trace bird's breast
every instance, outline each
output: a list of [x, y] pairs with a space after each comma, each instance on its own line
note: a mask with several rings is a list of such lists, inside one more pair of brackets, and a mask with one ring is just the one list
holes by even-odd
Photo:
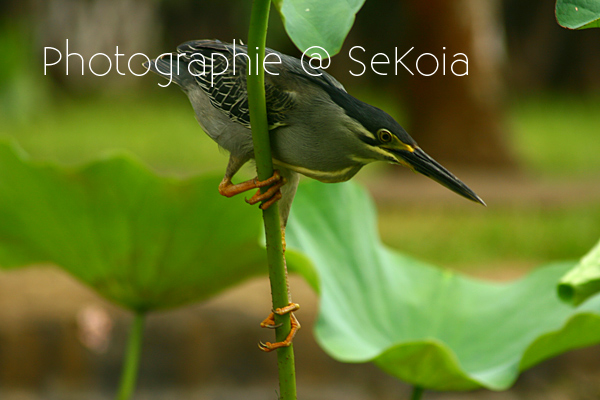
[[334, 183], [347, 181], [353, 177], [362, 167], [362, 165], [354, 165], [338, 170], [318, 170], [296, 165], [289, 164], [279, 160], [273, 159], [275, 165], [290, 169], [296, 172], [316, 180], [327, 183]]

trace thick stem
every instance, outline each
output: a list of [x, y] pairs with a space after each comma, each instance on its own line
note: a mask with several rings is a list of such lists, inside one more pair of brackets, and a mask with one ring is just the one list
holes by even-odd
[[142, 342], [145, 314], [139, 312], [135, 314], [133, 323], [130, 332], [127, 347], [127, 351], [122, 371], [120, 384], [116, 400], [129, 400], [134, 392], [136, 384]]
[[[250, 59], [247, 81], [249, 107], [256, 165], [258, 178], [263, 181], [273, 175], [273, 169], [267, 120], [263, 62], [265, 55], [266, 37], [271, 0], [253, 0], [248, 40], [248, 52]], [[287, 277], [283, 255], [281, 227], [277, 202], [262, 213], [265, 227], [267, 253], [272, 296], [273, 308], [285, 307], [289, 302], [287, 284]], [[277, 354], [281, 400], [297, 400], [293, 346], [277, 349]], [[289, 315], [280, 316], [275, 314], [275, 324], [282, 324], [276, 331], [276, 341], [284, 341], [291, 328]]]
[[421, 399], [424, 392], [424, 388], [418, 386], [414, 386], [413, 389], [412, 395], [411, 396], [411, 400], [419, 400]]

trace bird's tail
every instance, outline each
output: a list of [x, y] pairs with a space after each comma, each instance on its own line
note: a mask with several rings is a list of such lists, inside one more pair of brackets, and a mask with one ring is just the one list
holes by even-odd
[[188, 69], [188, 63], [178, 58], [176, 53], [163, 55], [162, 57], [143, 63], [144, 67], [170, 81], [172, 81], [182, 88], [184, 89], [194, 82], [194, 78], [190, 73]]

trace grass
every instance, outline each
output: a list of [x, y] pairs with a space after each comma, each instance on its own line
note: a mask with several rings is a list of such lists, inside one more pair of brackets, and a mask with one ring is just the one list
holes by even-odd
[[67, 164], [81, 164], [115, 151], [129, 151], [133, 153], [155, 170], [165, 174], [184, 176], [214, 170], [223, 170], [227, 160], [225, 153], [219, 151], [218, 146], [204, 134], [193, 117], [193, 110], [186, 97], [174, 88], [162, 89], [164, 97], [151, 99], [144, 97], [89, 99], [78, 100], [66, 99], [48, 107], [44, 112], [31, 115], [25, 123], [12, 120], [3, 134], [17, 141], [33, 158]]
[[496, 207], [489, 209], [468, 207], [446, 208], [425, 208], [414, 206], [407, 209], [389, 208], [380, 210], [379, 227], [385, 243], [395, 248], [401, 249], [416, 257], [440, 266], [452, 267], [470, 271], [479, 269], [488, 270], [503, 264], [516, 268], [528, 268], [538, 264], [560, 260], [577, 259], [590, 250], [600, 237], [600, 205], [583, 204], [578, 206], [542, 208], [532, 207]]
[[[174, 88], [161, 89], [161, 97], [151, 98], [141, 96], [59, 101], [22, 121], [8, 119], [2, 134], [15, 140], [35, 158], [66, 164], [79, 164], [111, 152], [125, 150], [132, 152], [158, 172], [171, 175], [186, 176], [208, 171], [223, 172], [228, 158], [200, 129], [193, 117], [193, 110], [184, 95]], [[531, 265], [550, 260], [579, 258], [600, 238], [600, 205], [582, 204], [564, 208], [514, 207], [497, 207], [486, 209], [475, 207], [452, 209], [415, 206], [380, 209], [380, 230], [385, 243], [438, 265], [466, 268], [510, 263]], [[510, 122], [514, 134], [508, 137], [527, 170], [546, 179], [593, 176], [600, 177], [600, 142], [597, 132], [600, 121], [600, 97], [582, 99], [555, 97], [519, 99], [510, 110]]]
[[600, 138], [599, 134], [600, 120], [600, 96], [575, 97], [571, 96], [548, 95], [515, 100], [511, 108], [511, 135], [510, 139], [517, 154], [529, 170], [548, 176], [596, 175], [600, 174]]

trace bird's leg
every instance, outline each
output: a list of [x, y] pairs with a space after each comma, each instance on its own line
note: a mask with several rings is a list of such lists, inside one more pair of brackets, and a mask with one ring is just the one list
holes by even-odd
[[[259, 348], [265, 352], [269, 352], [282, 347], [290, 346], [297, 332], [302, 327], [293, 312], [296, 311], [300, 308], [299, 304], [292, 302], [286, 261], [284, 257], [284, 263], [286, 283], [288, 294], [288, 305], [284, 307], [274, 309], [265, 320], [261, 322], [260, 327], [274, 329], [278, 328], [283, 324], [275, 324], [275, 314], [280, 315], [290, 314], [291, 327], [290, 331], [284, 341], [275, 343], [265, 342], [267, 343], [259, 342]], [[285, 228], [282, 227], [283, 241], [284, 253], [285, 251]]]
[[[285, 231], [285, 227], [281, 227], [282, 241], [282, 246], [284, 255], [285, 257], [286, 247]], [[286, 281], [287, 279], [287, 266], [286, 268]], [[289, 293], [289, 281], [288, 283], [288, 295]]]
[[[256, 194], [249, 199], [245, 199], [247, 203], [253, 205], [259, 202], [263, 202], [260, 206], [261, 210], [266, 210], [268, 208], [278, 200], [281, 199], [282, 195], [280, 189], [287, 181], [279, 175], [279, 171], [275, 170], [273, 175], [270, 179], [277, 178], [269, 189], [263, 193], [261, 193], [260, 188], [256, 193]], [[263, 187], [268, 185], [258, 186], [259, 187]], [[262, 182], [267, 182], [267, 180]]]
[[[219, 185], [219, 190], [220, 194], [226, 197], [232, 197], [239, 194], [252, 189], [261, 188], [269, 186], [278, 183], [282, 181], [281, 177], [278, 171], [274, 171], [273, 176], [263, 181], [259, 181], [257, 177], [250, 180], [236, 184], [233, 184], [231, 180], [231, 176], [226, 175], [223, 179]], [[271, 192], [271, 197], [273, 194]]]
[[[249, 190], [258, 188], [259, 190], [256, 194], [245, 201], [252, 205], [262, 202], [260, 208], [264, 210], [268, 208], [274, 203], [281, 198], [280, 188], [286, 183], [286, 179], [280, 176], [279, 171], [275, 170], [272, 176], [264, 181], [260, 181], [256, 178], [237, 184], [233, 184], [231, 181], [231, 176], [226, 175], [219, 185], [219, 193], [224, 196], [231, 197]], [[269, 189], [262, 194], [259, 189], [265, 187], [269, 187]]]
[[301, 326], [293, 313], [293, 312], [298, 310], [300, 306], [295, 303], [290, 303], [286, 307], [274, 309], [266, 319], [261, 322], [260, 327], [274, 329], [280, 327], [282, 324], [275, 324], [274, 319], [275, 314], [280, 315], [290, 314], [291, 330], [284, 341], [275, 343], [265, 342], [267, 343], [259, 342], [259, 348], [265, 352], [269, 352], [282, 347], [290, 346], [294, 337]]

